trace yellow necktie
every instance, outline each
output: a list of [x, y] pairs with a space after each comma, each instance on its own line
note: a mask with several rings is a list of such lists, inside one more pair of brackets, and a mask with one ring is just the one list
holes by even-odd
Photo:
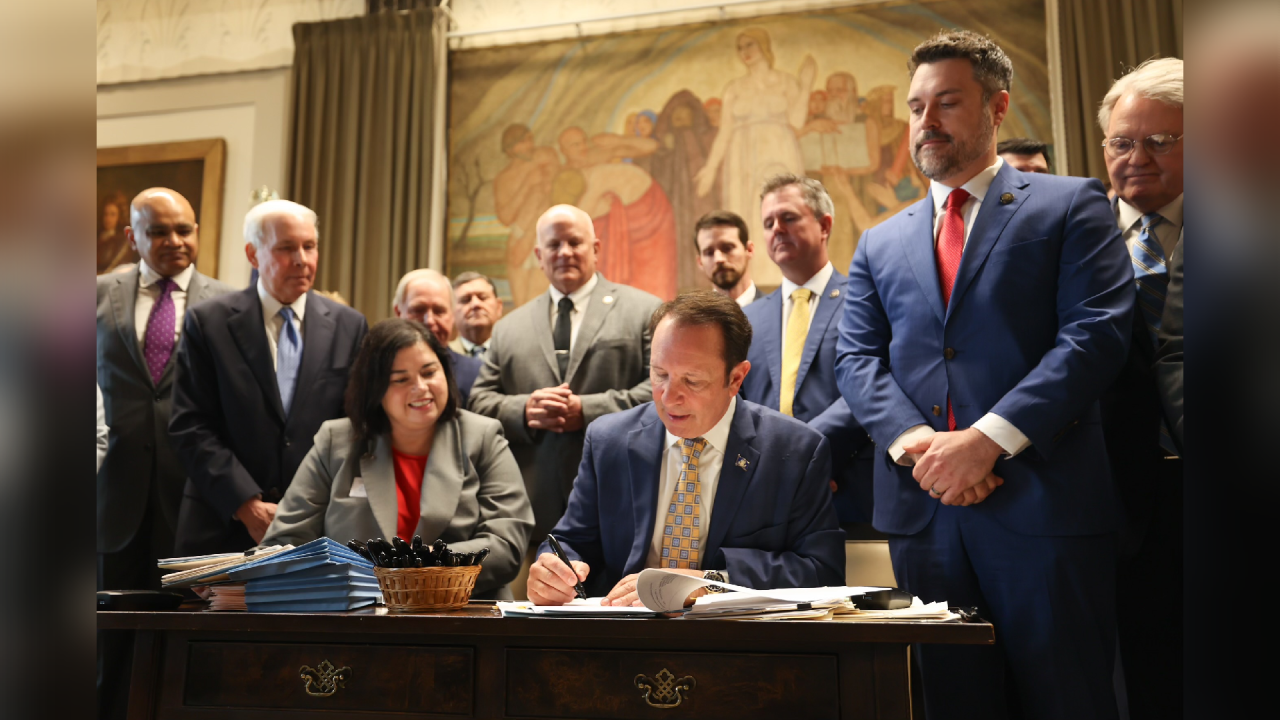
[[698, 470], [699, 459], [706, 446], [706, 440], [702, 438], [684, 439], [678, 447], [681, 457], [680, 475], [671, 496], [664, 525], [660, 567], [674, 569], [699, 569], [701, 518], [701, 487]]
[[809, 299], [812, 293], [807, 288], [797, 288], [791, 295], [793, 305], [786, 329], [781, 367], [781, 383], [779, 403], [779, 411], [787, 415], [793, 415], [793, 403], [796, 387], [797, 376], [810, 322]]

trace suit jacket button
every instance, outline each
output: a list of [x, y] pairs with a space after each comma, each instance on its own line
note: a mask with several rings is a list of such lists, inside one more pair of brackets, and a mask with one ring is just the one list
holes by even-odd
[[287, 448], [291, 446], [291, 442], [289, 439], [285, 439], [283, 445]]
[[941, 416], [942, 412], [942, 408], [935, 404], [932, 408], [932, 413], [936, 416]]
[[949, 361], [955, 358], [955, 350], [951, 348], [946, 348], [944, 351], [944, 358]]

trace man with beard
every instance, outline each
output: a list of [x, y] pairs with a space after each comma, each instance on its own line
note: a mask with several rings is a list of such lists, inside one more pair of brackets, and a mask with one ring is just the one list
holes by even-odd
[[712, 283], [716, 291], [727, 295], [743, 308], [759, 297], [758, 291], [750, 275], [749, 265], [754, 253], [754, 244], [750, 241], [746, 223], [740, 216], [729, 211], [715, 211], [702, 216], [695, 225], [695, 246], [698, 266]]
[[910, 60], [910, 129], [916, 165], [931, 181], [929, 197], [863, 234], [852, 262], [839, 333], [836, 378], [854, 416], [878, 444], [874, 464], [874, 527], [887, 534], [898, 585], [924, 600], [976, 608], [997, 627], [997, 643], [983, 647], [917, 645], [927, 717], [1117, 718], [1112, 680], [1115, 652], [1116, 500], [1099, 420], [1099, 398], [1125, 362], [1135, 301], [1128, 255], [1099, 181], [1017, 171], [996, 155], [996, 130], [1009, 111], [1012, 62], [989, 38], [967, 31], [943, 32], [916, 47]]

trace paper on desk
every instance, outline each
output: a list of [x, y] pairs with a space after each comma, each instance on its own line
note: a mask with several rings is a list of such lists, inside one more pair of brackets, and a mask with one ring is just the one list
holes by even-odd
[[526, 601], [496, 603], [503, 617], [635, 617], [654, 617], [657, 613], [644, 607], [628, 607], [606, 606], [601, 604], [603, 597], [575, 599], [568, 604], [560, 606], [538, 606]]
[[910, 607], [891, 610], [860, 610], [850, 607], [836, 608], [833, 615], [834, 620], [850, 622], [869, 621], [889, 621], [902, 620], [948, 622], [958, 620], [960, 616], [950, 611], [947, 603], [942, 601], [925, 604], [916, 596]]

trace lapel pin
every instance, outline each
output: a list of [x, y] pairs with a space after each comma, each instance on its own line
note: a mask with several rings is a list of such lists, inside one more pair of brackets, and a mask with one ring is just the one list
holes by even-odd
[[605, 304], [613, 304], [614, 300], [613, 296], [607, 295], [601, 300]]
[[1000, 203], [1003, 205], [1007, 205], [1013, 202], [1014, 198], [1013, 193], [1005, 192], [1000, 197]]
[[735, 465], [742, 470], [746, 470], [749, 463], [745, 458], [740, 455], [738, 455]]
[[838, 288], [832, 290], [829, 295], [830, 298], [838, 298], [840, 295], [840, 291]]

